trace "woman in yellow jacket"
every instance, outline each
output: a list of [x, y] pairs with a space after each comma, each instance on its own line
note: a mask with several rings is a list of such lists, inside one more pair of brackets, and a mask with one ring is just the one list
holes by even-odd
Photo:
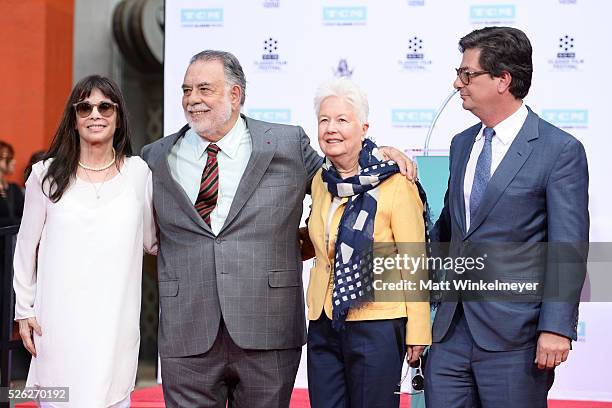
[[[431, 343], [429, 301], [420, 291], [417, 297], [408, 290], [384, 290], [383, 283], [413, 281], [418, 286], [418, 279], [427, 279], [425, 269], [408, 271], [400, 267], [393, 267], [380, 274], [379, 258], [383, 253], [391, 259], [398, 255], [420, 256], [425, 236], [424, 206], [416, 186], [403, 178], [394, 162], [383, 161], [375, 144], [366, 138], [368, 107], [367, 96], [349, 79], [336, 79], [320, 87], [315, 98], [315, 106], [318, 122], [318, 142], [326, 158], [323, 167], [314, 177], [312, 183], [312, 208], [308, 223], [308, 233], [314, 247], [316, 259], [311, 271], [307, 297], [309, 326], [308, 341], [308, 374], [310, 403], [313, 408], [366, 407], [399, 407], [398, 391], [404, 355], [409, 362], [417, 361], [425, 346]], [[373, 253], [374, 245], [381, 248]]]

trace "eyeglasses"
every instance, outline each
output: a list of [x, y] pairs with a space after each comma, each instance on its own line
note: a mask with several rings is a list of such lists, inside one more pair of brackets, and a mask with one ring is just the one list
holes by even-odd
[[[424, 378], [423, 373], [421, 367], [422, 361], [420, 356], [419, 361], [418, 367], [415, 368], [413, 376], [411, 380], [411, 385], [414, 392], [406, 392], [398, 391], [394, 392], [395, 395], [399, 395], [403, 394], [410, 395], [416, 395], [424, 391]], [[408, 376], [411, 370], [409, 366], [408, 369], [402, 376], [401, 381], [397, 384], [400, 388]]]
[[83, 101], [73, 104], [73, 105], [78, 116], [82, 118], [86, 118], [92, 114], [94, 106], [96, 107], [99, 113], [104, 117], [108, 117], [112, 116], [115, 111], [118, 104], [113, 102], [109, 102], [105, 101], [94, 104], [89, 102]]
[[470, 83], [470, 79], [477, 76], [488, 73], [490, 73], [490, 71], [483, 70], [481, 71], [469, 71], [465, 68], [455, 68], [457, 75], [457, 76], [464, 85], [469, 85]]

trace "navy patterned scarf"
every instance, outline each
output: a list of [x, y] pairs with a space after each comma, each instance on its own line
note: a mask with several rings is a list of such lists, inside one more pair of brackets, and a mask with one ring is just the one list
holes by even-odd
[[322, 178], [329, 192], [335, 197], [348, 197], [348, 201], [340, 221], [335, 245], [334, 274], [334, 285], [332, 297], [333, 311], [332, 326], [336, 329], [343, 329], [349, 310], [374, 299], [372, 286], [373, 274], [373, 263], [372, 258], [374, 225], [379, 191], [378, 186], [386, 179], [399, 172], [399, 166], [394, 161], [384, 161], [375, 143], [369, 139], [364, 139], [359, 157], [359, 174], [343, 180], [328, 158], [323, 165]]

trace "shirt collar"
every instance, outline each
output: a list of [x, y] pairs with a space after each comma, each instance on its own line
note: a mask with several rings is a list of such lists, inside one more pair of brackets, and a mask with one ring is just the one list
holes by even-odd
[[[237, 153], [240, 144], [241, 136], [246, 132], [246, 124], [243, 118], [239, 116], [238, 119], [230, 131], [220, 140], [216, 144], [224, 154], [233, 159]], [[199, 136], [191, 127], [186, 133], [184, 139], [186, 143], [193, 147], [193, 151], [196, 158], [199, 159], [206, 153], [206, 149], [211, 142], [208, 141]]]
[[[524, 123], [528, 115], [528, 110], [523, 102], [520, 107], [511, 115], [496, 125], [494, 128], [496, 138], [504, 145], [510, 144], [518, 134]], [[483, 125], [475, 140], [477, 141], [483, 138], [483, 133], [485, 126]]]

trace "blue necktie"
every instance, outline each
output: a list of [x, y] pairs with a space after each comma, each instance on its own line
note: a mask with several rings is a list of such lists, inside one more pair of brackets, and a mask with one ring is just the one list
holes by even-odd
[[483, 132], [485, 140], [484, 145], [477, 161], [470, 198], [470, 223], [474, 220], [479, 206], [485, 191], [487, 185], [491, 177], [492, 149], [492, 139], [495, 134], [495, 132], [493, 128], [486, 127]]

